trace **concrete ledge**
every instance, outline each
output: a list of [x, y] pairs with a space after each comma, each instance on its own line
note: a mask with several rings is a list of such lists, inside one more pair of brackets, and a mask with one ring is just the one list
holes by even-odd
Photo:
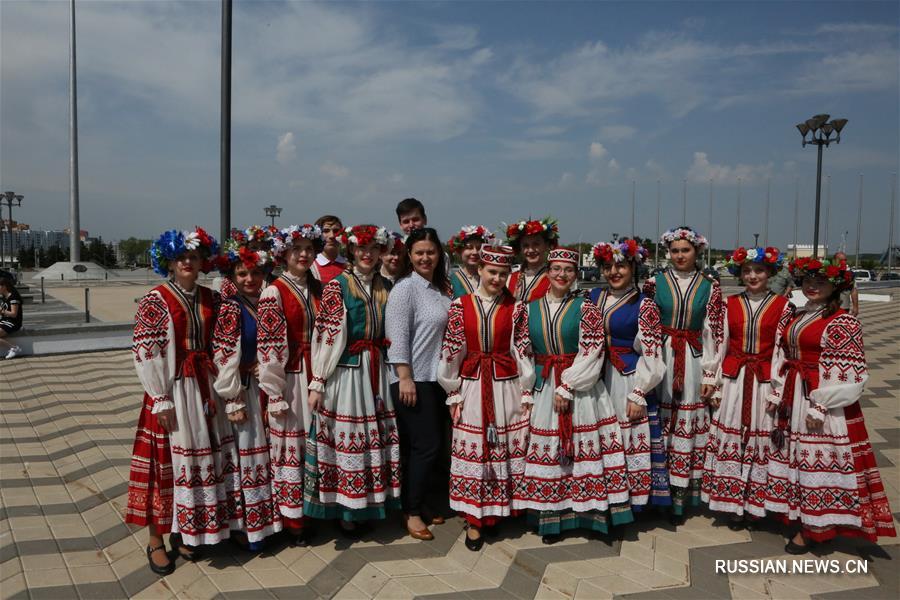
[[60, 354], [79, 353], [131, 348], [132, 343], [133, 323], [85, 323], [83, 324], [50, 326], [36, 330], [23, 329], [7, 339], [22, 347], [25, 355], [40, 356]]

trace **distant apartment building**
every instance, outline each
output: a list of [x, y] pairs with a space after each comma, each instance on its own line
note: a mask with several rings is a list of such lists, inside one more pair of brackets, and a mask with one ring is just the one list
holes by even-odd
[[[0, 246], [3, 256], [9, 257], [23, 248], [32, 249], [41, 249], [45, 251], [54, 246], [58, 246], [62, 248], [68, 248], [70, 230], [67, 228], [63, 230], [32, 230], [28, 224], [13, 221], [11, 232], [9, 220], [3, 220], [0, 235]], [[80, 233], [81, 240], [87, 243], [90, 239], [88, 231], [82, 229]]]

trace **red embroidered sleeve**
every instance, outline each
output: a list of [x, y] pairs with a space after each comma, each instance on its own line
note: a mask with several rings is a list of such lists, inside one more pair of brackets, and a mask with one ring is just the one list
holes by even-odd
[[463, 308], [459, 300], [455, 300], [451, 304], [448, 315], [448, 320], [442, 343], [442, 353], [443, 359], [449, 363], [453, 361], [462, 349], [465, 339], [465, 329]]
[[217, 365], [224, 366], [236, 353], [240, 343], [241, 327], [241, 313], [239, 305], [234, 300], [223, 300], [219, 307], [212, 341], [213, 357]]
[[530, 359], [533, 355], [529, 332], [527, 303], [523, 302], [519, 302], [516, 307], [513, 315], [514, 333], [514, 342], [516, 349], [521, 357]]
[[662, 343], [661, 328], [661, 319], [659, 309], [651, 297], [645, 297], [641, 302], [639, 309], [638, 324], [638, 333], [641, 350], [642, 355], [651, 358], [658, 358]]
[[149, 293], [141, 299], [135, 319], [132, 349], [135, 361], [151, 360], [157, 357], [164, 358], [170, 341], [168, 338], [169, 316], [168, 308], [164, 300], [157, 293]]
[[257, 358], [261, 364], [267, 364], [273, 362], [284, 365], [287, 361], [288, 356], [287, 335], [287, 323], [284, 313], [275, 297], [269, 295], [260, 298], [257, 309], [258, 320], [257, 327]]
[[581, 308], [580, 335], [580, 351], [583, 356], [587, 356], [598, 349], [602, 347], [605, 340], [605, 335], [602, 312], [596, 305], [588, 301], [583, 301]]
[[643, 294], [647, 297], [655, 300], [656, 284], [656, 277], [649, 277], [644, 283], [642, 289]]
[[837, 317], [827, 326], [824, 338], [823, 348], [820, 358], [820, 371], [822, 380], [838, 383], [859, 383], [863, 381], [867, 373], [867, 368], [863, 343], [862, 328], [859, 320], [851, 315], [845, 314]]
[[323, 292], [318, 314], [317, 313], [315, 323], [316, 343], [332, 346], [335, 338], [340, 331], [343, 324], [345, 310], [340, 282], [333, 280], [325, 285]]
[[719, 285], [713, 283], [707, 307], [707, 315], [708, 319], [716, 346], [716, 351], [724, 343], [724, 331], [725, 309], [722, 293]]

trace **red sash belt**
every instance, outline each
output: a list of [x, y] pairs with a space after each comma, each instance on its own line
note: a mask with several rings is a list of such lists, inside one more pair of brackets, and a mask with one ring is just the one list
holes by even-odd
[[188, 351], [182, 362], [179, 375], [185, 378], [196, 378], [197, 382], [203, 404], [208, 417], [213, 417], [216, 413], [216, 406], [209, 385], [210, 377], [216, 373], [216, 369], [210, 357], [206, 352], [198, 351]]
[[[390, 342], [382, 337], [381, 339], [362, 339], [351, 342], [346, 351], [352, 355], [357, 355], [367, 350], [370, 352], [370, 378], [373, 394], [376, 399], [376, 403], [379, 400], [383, 401], [380, 395], [380, 368], [383, 350], [389, 348]], [[383, 407], [376, 406], [376, 411], [381, 412]]]
[[622, 374], [627, 368], [622, 356], [626, 354], [634, 353], [633, 347], [615, 346], [609, 345], [611, 346], [607, 346], [607, 356], [611, 364]]
[[781, 401], [778, 410], [778, 420], [776, 428], [773, 430], [771, 438], [773, 442], [779, 449], [783, 448], [786, 434], [789, 429], [795, 394], [795, 382], [798, 375], [808, 391], [816, 388], [818, 376], [818, 363], [813, 361], [805, 361], [797, 359], [788, 359], [781, 365], [780, 374], [784, 379]]
[[481, 386], [481, 403], [483, 426], [483, 436], [485, 447], [496, 444], [499, 440], [496, 430], [496, 423], [494, 407], [493, 382], [494, 364], [498, 365], [503, 372], [515, 373], [517, 369], [514, 359], [509, 353], [491, 353], [476, 351], [469, 351], [462, 364], [460, 374], [465, 377], [472, 379], [478, 377], [480, 370]]
[[684, 387], [686, 345], [690, 345], [695, 351], [702, 351], [701, 334], [700, 330], [682, 329], [671, 328], [662, 326], [662, 333], [670, 338], [674, 356], [674, 372], [672, 388], [673, 398], [680, 395], [683, 391]]
[[741, 421], [742, 443], [746, 444], [749, 440], [751, 423], [753, 388], [755, 383], [766, 379], [764, 366], [772, 361], [772, 353], [751, 354], [738, 351], [732, 351], [727, 354], [735, 363], [737, 372], [743, 367], [745, 369], [743, 383], [741, 407]]
[[290, 348], [290, 358], [287, 365], [286, 370], [291, 371], [296, 371], [300, 370], [300, 363], [303, 362], [303, 369], [307, 378], [307, 383], [310, 383], [312, 379], [311, 356], [311, 346], [310, 342], [298, 342]]
[[[541, 376], [546, 386], [551, 370], [554, 370], [556, 388], [561, 385], [561, 373], [572, 365], [576, 354], [569, 354], [553, 355], [543, 354], [535, 355], [535, 362], [542, 366]], [[562, 454], [570, 459], [574, 457], [572, 410], [558, 413], [558, 427]]]

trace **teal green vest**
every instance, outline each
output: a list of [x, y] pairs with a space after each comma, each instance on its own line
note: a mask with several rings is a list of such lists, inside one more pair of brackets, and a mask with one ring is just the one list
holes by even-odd
[[[577, 353], [579, 349], [579, 337], [582, 305], [585, 299], [581, 297], [570, 296], [556, 314], [555, 318], [550, 319], [550, 312], [545, 296], [528, 304], [528, 320], [530, 340], [534, 354], [570, 354]], [[535, 366], [536, 373], [534, 390], [539, 391], [543, 390], [544, 380], [541, 374], [542, 369], [540, 365]]]
[[[337, 276], [334, 280], [340, 283], [346, 316], [348, 330], [346, 343], [348, 347], [355, 341], [364, 339], [373, 340], [379, 340], [384, 338], [384, 314], [385, 304], [376, 302], [370, 298], [363, 299], [357, 298], [351, 293], [349, 283], [353, 275], [345, 272]], [[339, 360], [338, 366], [353, 367], [358, 367], [360, 363], [360, 354], [351, 354], [345, 349]]]
[[454, 270], [450, 277], [454, 299], [459, 298], [475, 291], [468, 288], [465, 281], [463, 281], [464, 277], [458, 270]]
[[675, 276], [667, 270], [657, 274], [655, 278], [656, 286], [654, 299], [660, 310], [661, 324], [665, 327], [680, 329], [701, 330], [706, 316], [706, 310], [712, 289], [712, 284], [708, 279], [698, 272], [684, 295], [680, 291]]

